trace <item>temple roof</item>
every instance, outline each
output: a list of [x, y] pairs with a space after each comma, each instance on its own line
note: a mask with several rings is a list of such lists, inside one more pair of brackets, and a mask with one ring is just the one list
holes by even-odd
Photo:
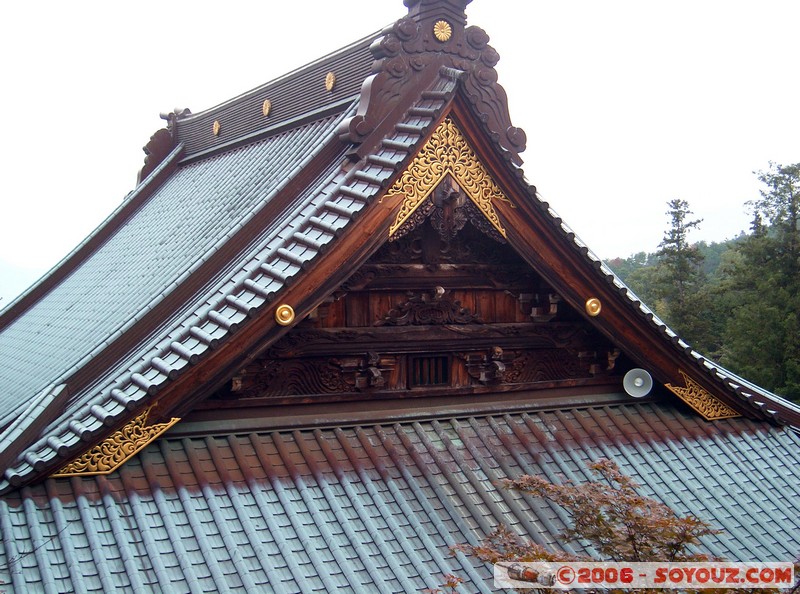
[[[269, 586], [295, 592], [390, 583], [389, 590], [437, 586], [431, 577], [448, 571], [447, 545], [467, 541], [499, 520], [520, 524], [550, 543], [562, 526], [559, 513], [495, 491], [490, 480], [522, 471], [582, 478], [582, 462], [599, 455], [615, 457], [654, 494], [682, 512], [693, 512], [727, 531], [703, 543], [713, 552], [736, 559], [779, 558], [798, 545], [789, 498], [797, 496], [799, 407], [730, 373], [702, 356], [653, 314], [581, 241], [526, 180], [521, 167], [527, 136], [512, 123], [495, 68], [498, 58], [484, 30], [466, 25], [465, 0], [406, 0], [410, 14], [383, 31], [202, 113], [174, 112], [146, 147], [147, 158], [137, 187], [93, 234], [0, 315], [0, 520], [5, 564], [19, 566], [9, 576], [20, 589], [148, 589], [174, 582], [193, 590]], [[412, 215], [422, 197], [414, 169], [444, 159], [456, 143], [461, 161], [422, 189], [428, 192], [448, 174], [470, 191], [485, 224], [558, 294], [584, 323], [678, 397], [636, 402], [622, 392], [621, 377], [612, 390], [587, 383], [577, 395], [562, 389], [537, 398], [469, 400], [470, 410], [430, 398], [406, 411], [381, 409], [374, 401], [333, 411], [309, 406], [291, 423], [277, 407], [262, 416], [219, 419], [205, 417], [200, 404], [327, 302]], [[68, 462], [108, 439], [156, 425], [169, 432], [106, 477], [54, 478]], [[695, 414], [697, 398], [738, 418], [706, 422]], [[486, 579], [485, 570], [459, 560], [476, 583]], [[739, 519], [736, 510], [744, 505], [756, 520]], [[359, 416], [362, 407], [375, 412], [368, 423]], [[437, 532], [440, 521], [453, 530], [451, 537]], [[322, 541], [341, 545], [310, 553]], [[758, 479], [741, 475], [741, 460]]]
[[442, 585], [446, 572], [466, 578], [473, 592], [493, 592], [490, 569], [460, 554], [453, 556], [448, 547], [464, 543], [477, 544], [476, 532], [489, 532], [501, 522], [543, 543], [581, 552], [580, 544], [560, 541], [557, 534], [564, 528], [564, 513], [547, 503], [497, 488], [496, 479], [529, 473], [556, 481], [592, 479], [586, 464], [608, 456], [643, 486], [639, 492], [662, 500], [680, 513], [693, 513], [722, 531], [703, 539], [704, 550], [737, 561], [787, 561], [800, 549], [800, 525], [795, 505], [800, 495], [800, 437], [792, 431], [742, 419], [729, 419], [711, 424], [666, 405], [619, 404], [531, 412], [467, 415], [389, 423], [364, 422], [333, 427], [271, 427], [255, 432], [192, 432], [193, 426], [176, 425], [171, 435], [150, 446], [113, 476], [49, 480], [0, 499], [0, 576], [20, 591], [126, 591], [417, 592]]
[[[737, 402], [748, 414], [798, 424], [800, 409], [728, 372], [696, 352], [665, 325], [591, 252], [524, 179], [519, 154], [525, 149], [525, 133], [511, 125], [504, 92], [493, 68], [499, 59], [481, 28], [465, 26], [462, 3], [412, 2], [409, 15], [383, 31], [200, 114], [172, 113], [167, 128], [155, 134], [145, 149], [148, 156], [139, 185], [110, 217], [57, 267], [3, 311], [0, 322], [0, 461], [5, 469], [1, 490], [60, 463], [142, 411], [161, 390], [257, 317], [337, 241], [359, 213], [366, 210], [420, 146], [440, 117], [460, 102], [464, 118], [474, 116], [490, 150], [530, 206], [531, 216], [541, 218], [556, 258], [577, 258], [584, 277], [599, 279], [647, 331], [689, 369], [700, 369], [703, 376], [723, 389], [727, 406]], [[531, 260], [569, 299], [575, 283]], [[445, 17], [453, 24], [439, 40], [436, 26]], [[636, 360], [637, 345], [619, 345]], [[658, 379], [669, 381], [674, 371]]]

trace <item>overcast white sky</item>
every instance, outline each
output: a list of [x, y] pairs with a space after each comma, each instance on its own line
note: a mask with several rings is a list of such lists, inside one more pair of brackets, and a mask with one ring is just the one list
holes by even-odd
[[[723, 240], [747, 228], [749, 217], [743, 203], [758, 197], [758, 185], [752, 171], [766, 168], [769, 160], [783, 163], [800, 162], [800, 77], [798, 73], [800, 3], [795, 0], [662, 0], [474, 0], [468, 8], [469, 23], [485, 28], [501, 57], [497, 70], [510, 98], [512, 121], [528, 133], [528, 149], [523, 155], [528, 179], [593, 250], [604, 259], [655, 250], [667, 225], [666, 202], [674, 198], [686, 199], [703, 223], [693, 239]], [[162, 124], [158, 114], [182, 106], [200, 112], [386, 25], [407, 12], [401, 0], [175, 2], [171, 0], [40, 2], [2, 2], [0, 18], [3, 22], [0, 109], [2, 115], [0, 245], [0, 308], [82, 240], [133, 188], [144, 157], [141, 148]]]

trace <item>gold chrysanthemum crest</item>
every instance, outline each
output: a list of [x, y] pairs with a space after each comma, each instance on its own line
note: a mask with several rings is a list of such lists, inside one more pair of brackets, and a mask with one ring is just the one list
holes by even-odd
[[674, 386], [671, 384], [665, 384], [665, 386], [705, 419], [708, 420], [716, 420], [741, 416], [738, 412], [723, 403], [713, 396], [704, 388], [690, 377], [684, 371], [678, 370], [684, 380], [685, 387]]
[[173, 418], [168, 422], [152, 425], [147, 425], [147, 420], [152, 406], [136, 417], [121, 429], [74, 460], [60, 469], [57, 473], [53, 474], [54, 477], [81, 476], [88, 476], [112, 473], [152, 442], [181, 419]]
[[406, 169], [387, 192], [383, 199], [388, 199], [399, 195], [405, 198], [389, 231], [390, 238], [426, 199], [447, 174], [451, 175], [469, 198], [479, 209], [497, 231], [505, 238], [506, 233], [493, 206], [493, 201], [498, 200], [512, 204], [492, 178], [451, 118], [445, 118]]
[[325, 81], [325, 87], [328, 92], [333, 91], [336, 83], [336, 77], [335, 73], [331, 71], [326, 74]]
[[433, 33], [437, 40], [444, 43], [450, 39], [452, 35], [452, 27], [447, 21], [443, 20], [439, 20], [434, 24], [433, 29]]

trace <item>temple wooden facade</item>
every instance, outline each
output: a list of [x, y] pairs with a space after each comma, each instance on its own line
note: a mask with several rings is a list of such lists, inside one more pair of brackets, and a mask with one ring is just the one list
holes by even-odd
[[[525, 473], [586, 481], [589, 461], [609, 456], [642, 484], [643, 491], [722, 530], [702, 543], [709, 552], [735, 560], [789, 560], [800, 551], [800, 408], [734, 375], [698, 353], [652, 314], [543, 202], [521, 172], [526, 133], [513, 126], [487, 33], [466, 23], [466, 0], [405, 0], [409, 13], [387, 29], [203, 113], [175, 112], [145, 148], [147, 158], [137, 187], [106, 222], [0, 316], [0, 591], [255, 592], [416, 591], [441, 585], [445, 572], [466, 577], [465, 591], [492, 591], [491, 570], [448, 547], [478, 540], [501, 522], [544, 544], [580, 551], [581, 543], [560, 541], [566, 517], [556, 508], [497, 489], [496, 480]], [[623, 378], [641, 368], [653, 379], [652, 392], [628, 394]]]

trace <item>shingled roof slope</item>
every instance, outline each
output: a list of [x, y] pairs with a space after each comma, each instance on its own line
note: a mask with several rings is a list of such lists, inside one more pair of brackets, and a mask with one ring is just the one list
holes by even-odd
[[60, 383], [89, 359], [98, 364], [97, 356], [111, 342], [123, 336], [134, 324], [184, 283], [189, 276], [260, 209], [266, 204], [294, 168], [331, 135], [341, 117], [331, 116], [244, 147], [180, 168], [102, 246], [83, 262], [61, 283], [5, 328], [0, 338], [0, 419], [15, 414], [20, 404], [53, 382]]
[[112, 476], [49, 480], [0, 499], [0, 579], [20, 592], [109, 591], [230, 592], [413, 592], [440, 585], [446, 572], [465, 577], [470, 592], [493, 592], [490, 569], [461, 555], [451, 556], [448, 546], [476, 541], [501, 522], [543, 544], [555, 544], [566, 520], [562, 512], [546, 503], [497, 488], [496, 479], [530, 473], [557, 481], [590, 479], [586, 464], [600, 457], [611, 457], [642, 485], [641, 493], [663, 500], [680, 513], [693, 513], [722, 531], [702, 541], [706, 551], [737, 561], [786, 561], [800, 549], [800, 524], [795, 505], [800, 496], [800, 437], [792, 431], [742, 419], [730, 419], [711, 424], [659, 404], [630, 404], [571, 409], [346, 425], [333, 428], [313, 427], [199, 436], [178, 432], [152, 445]]
[[[329, 62], [324, 60], [296, 73], [204, 114], [173, 116], [170, 151], [156, 155], [149, 178], [110, 221], [113, 231], [67, 267], [61, 279], [4, 321], [3, 348], [23, 351], [21, 368], [0, 379], [26, 378], [12, 399], [0, 393], [0, 406], [8, 409], [0, 428], [0, 492], [0, 579], [17, 591], [414, 591], [439, 585], [445, 572], [467, 576], [470, 591], [491, 591], [489, 569], [449, 550], [449, 545], [477, 541], [500, 521], [544, 544], [556, 544], [566, 518], [560, 509], [498, 489], [496, 479], [530, 473], [556, 479], [587, 480], [586, 462], [610, 456], [643, 485], [641, 492], [665, 502], [679, 513], [693, 513], [724, 531], [702, 543], [711, 553], [737, 560], [786, 560], [800, 549], [800, 525], [792, 502], [800, 496], [800, 436], [794, 430], [743, 418], [706, 423], [675, 401], [633, 403], [624, 395], [581, 392], [569, 405], [561, 390], [548, 405], [523, 393], [508, 407], [497, 395], [459, 405], [392, 415], [373, 410], [346, 418], [316, 414], [317, 422], [290, 420], [295, 410], [261, 410], [262, 417], [217, 421], [198, 411], [108, 476], [44, 478], [195, 373], [201, 380], [168, 402], [174, 408], [179, 395], [190, 402], [211, 384], [213, 357], [226, 349], [252, 357], [278, 335], [269, 303], [315, 277], [308, 271], [333, 269], [325, 258], [356, 235], [372, 235], [357, 221], [385, 220], [392, 207], [377, 200], [447, 112], [466, 127], [485, 161], [513, 194], [520, 215], [505, 213], [510, 235], [538, 230], [583, 289], [569, 300], [579, 310], [587, 287], [605, 286], [604, 308], [624, 310], [617, 319], [634, 320], [635, 332], [658, 339], [659, 358], [670, 349], [746, 400], [748, 392], [765, 405], [761, 419], [785, 420], [767, 407], [793, 414], [797, 409], [706, 362], [658, 319], [592, 254], [523, 179], [514, 148], [524, 147], [524, 133], [496, 134], [496, 122], [486, 122], [469, 93], [469, 71], [450, 64], [426, 71], [427, 80], [398, 112], [370, 111], [368, 92], [356, 97], [351, 83], [303, 112], [278, 117], [263, 128], [252, 112], [282, 84], [318, 78]], [[351, 267], [335, 270], [297, 309], [306, 313], [346, 279], [387, 236], [357, 244]], [[571, 289], [556, 267], [544, 270], [559, 292]], [[36, 369], [52, 341], [54, 361]], [[21, 415], [14, 405], [40, 393]], [[541, 264], [525, 243], [527, 264]], [[348, 60], [359, 73], [368, 59]], [[348, 47], [368, 53], [364, 41]]]
[[[504, 92], [492, 75], [497, 56], [483, 31], [474, 27], [458, 30], [451, 49], [418, 34], [418, 26], [408, 17], [391, 26], [370, 48], [366, 39], [200, 115], [172, 114], [170, 122], [174, 148], [153, 171], [129, 201], [131, 213], [123, 206], [105, 227], [112, 228], [97, 246], [56, 271], [64, 277], [39, 295], [25, 295], [0, 318], [0, 428], [5, 470], [0, 489], [23, 482], [28, 477], [78, 453], [83, 444], [141, 410], [159, 389], [241, 326], [334, 241], [337, 235], [383, 188], [399, 166], [418, 148], [428, 128], [460, 89], [491, 138], [492, 150], [502, 157], [518, 184], [522, 178], [517, 152], [524, 149], [525, 134], [509, 124]], [[688, 360], [749, 404], [759, 414], [778, 418], [778, 411], [800, 418], [800, 409], [749, 385], [704, 360], [648, 312], [524, 182], [518, 186], [559, 242], [582, 255], [584, 269], [605, 279]], [[302, 99], [312, 81], [335, 64], [351, 73], [337, 90], [311, 92], [307, 113], [288, 110], [268, 125], [251, 113], [272, 95]], [[466, 19], [454, 5], [409, 2], [414, 18], [431, 19], [441, 9], [457, 21]], [[360, 99], [342, 97], [355, 91], [371, 56], [378, 58], [363, 86]], [[150, 194], [149, 182], [168, 165], [175, 169]], [[425, 83], [410, 90], [407, 80], [417, 70]], [[36, 401], [23, 420], [11, 424], [36, 395]], [[295, 184], [281, 202], [274, 199], [290, 182]], [[325, 148], [327, 158], [312, 160]], [[550, 279], [564, 289], [564, 279]], [[193, 144], [189, 152], [180, 140]]]
[[[370, 72], [374, 59], [368, 47], [380, 33], [376, 32], [267, 83], [233, 98], [219, 105], [195, 114], [170, 114], [175, 127], [176, 142], [184, 144], [184, 160], [196, 159], [229, 145], [245, 143], [267, 130], [296, 127], [298, 121], [308, 120], [310, 114], [323, 114], [333, 109], [341, 111], [341, 104], [350, 104], [359, 93], [363, 82]], [[221, 125], [219, 135], [210, 134], [215, 120]], [[325, 84], [327, 73], [333, 73], [330, 90]], [[265, 101], [270, 105], [265, 115]]]
[[[70, 381], [69, 405], [50, 405], [42, 416], [46, 424], [37, 441], [25, 444], [13, 427], [0, 436], [8, 448], [17, 440], [24, 449], [14, 454], [18, 462], [6, 470], [0, 491], [46, 465], [75, 455], [89, 439], [149, 400], [161, 384], [189, 366], [197, 357], [209, 351], [247, 320], [251, 311], [263, 305], [330, 242], [381, 187], [381, 180], [390, 177], [456, 88], [456, 79], [446, 72], [430, 88], [435, 97], [417, 103], [424, 115], [408, 115], [386, 142], [357, 169], [344, 160], [345, 147], [336, 140], [335, 127], [354, 113], [356, 101], [348, 111], [270, 138], [184, 166], [159, 189], [136, 216], [148, 215], [151, 209], [164, 216], [163, 202], [171, 206], [157, 241], [169, 238], [169, 225], [186, 228], [183, 211], [202, 193], [212, 212], [197, 215], [197, 229], [209, 231], [205, 254], [194, 248], [182, 255], [184, 270], [178, 278], [162, 278], [167, 289], [182, 288], [177, 303], [153, 316], [159, 323], [158, 329], [142, 322], [142, 317], [156, 310], [169, 296], [160, 290], [123, 328], [110, 325], [93, 335], [104, 347], [116, 336], [102, 337], [103, 332], [114, 331], [125, 347], [105, 371], [97, 365], [103, 360], [91, 351], [61, 375], [80, 374], [82, 364], [90, 362], [91, 383], [84, 386]], [[292, 193], [278, 210], [271, 210], [273, 199], [300, 171], [306, 171], [311, 162], [321, 167], [311, 185], [298, 194]], [[128, 242], [113, 270], [120, 270], [122, 280], [117, 291], [138, 280], [121, 267], [126, 258], [144, 258], [155, 275], [163, 274], [158, 250], [139, 256]], [[213, 281], [188, 292], [185, 285], [208, 278], [196, 269], [215, 258]], [[131, 344], [132, 326], [139, 323], [148, 331], [142, 344]], [[248, 212], [253, 220], [244, 243], [235, 235], [248, 227]], [[313, 159], [326, 146], [334, 153], [326, 159]], [[45, 383], [46, 372], [37, 377], [46, 392], [57, 382]], [[44, 356], [45, 339], [28, 364], [34, 367], [35, 356]], [[6, 399], [7, 407], [19, 406], [19, 397]], [[9, 422], [18, 408], [9, 408], [6, 418]], [[213, 217], [229, 220], [229, 230]], [[11, 333], [16, 348], [24, 340]], [[278, 146], [288, 149], [275, 154], [270, 149]], [[10, 348], [4, 354], [13, 360], [15, 351]], [[94, 312], [90, 299], [82, 306]], [[164, 265], [167, 273], [181, 269]], [[65, 344], [65, 357], [74, 354]], [[59, 317], [57, 305], [49, 315]], [[93, 287], [79, 285], [90, 294]], [[116, 246], [115, 237], [107, 245]], [[31, 322], [25, 313], [21, 320]]]

